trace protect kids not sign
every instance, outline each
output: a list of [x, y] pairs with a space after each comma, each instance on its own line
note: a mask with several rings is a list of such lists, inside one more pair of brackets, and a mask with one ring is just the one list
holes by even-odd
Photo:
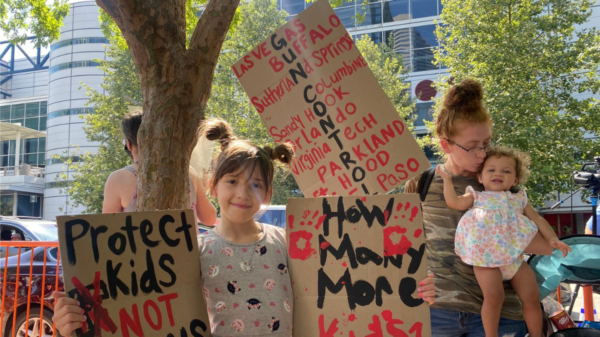
[[62, 265], [64, 269], [64, 280], [67, 296], [77, 299], [87, 318], [84, 326], [76, 331], [77, 336], [119, 336], [128, 337], [141, 336], [204, 337], [211, 336], [205, 301], [201, 290], [200, 265], [194, 213], [190, 210], [66, 216], [57, 217]]

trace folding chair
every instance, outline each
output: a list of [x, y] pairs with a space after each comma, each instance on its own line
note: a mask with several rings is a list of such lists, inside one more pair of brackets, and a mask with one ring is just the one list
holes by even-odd
[[[576, 284], [576, 288], [571, 300], [568, 314], [571, 315], [574, 303], [577, 297], [581, 285], [600, 285], [600, 236], [594, 235], [574, 235], [561, 238], [561, 240], [570, 245], [573, 251], [563, 258], [562, 253], [556, 249], [551, 255], [546, 256], [540, 255], [534, 255], [529, 258], [528, 262], [534, 272], [540, 290], [541, 300], [558, 288], [561, 282], [572, 284]], [[600, 336], [600, 331], [589, 329], [570, 329], [557, 332], [552, 336], [575, 337]]]

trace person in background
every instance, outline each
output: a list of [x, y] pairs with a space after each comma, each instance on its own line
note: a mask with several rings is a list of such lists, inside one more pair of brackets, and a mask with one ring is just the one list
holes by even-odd
[[591, 216], [588, 220], [586, 224], [585, 230], [585, 234], [591, 235], [592, 234], [598, 235], [598, 234], [600, 231], [600, 207], [598, 207], [596, 216], [597, 218], [597, 224], [596, 233], [594, 233], [592, 232], [593, 228], [593, 216]]
[[[105, 186], [103, 208], [102, 213], [136, 212], [137, 188], [137, 180], [139, 156], [137, 138], [137, 134], [142, 121], [143, 113], [140, 111], [128, 113], [122, 120], [122, 130], [125, 140], [125, 150], [133, 160], [133, 164], [125, 167], [112, 173], [107, 180]], [[197, 220], [206, 225], [213, 226], [216, 221], [216, 209], [210, 202], [207, 197], [205, 188], [195, 171], [190, 166], [190, 206], [196, 214]]]

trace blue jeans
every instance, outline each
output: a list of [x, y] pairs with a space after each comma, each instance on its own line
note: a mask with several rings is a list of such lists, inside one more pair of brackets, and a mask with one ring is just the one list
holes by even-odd
[[[445, 310], [430, 308], [432, 335], [434, 337], [485, 337], [481, 316], [478, 314]], [[526, 334], [526, 328], [523, 321], [519, 321], [501, 318], [499, 325], [499, 337], [524, 337]]]

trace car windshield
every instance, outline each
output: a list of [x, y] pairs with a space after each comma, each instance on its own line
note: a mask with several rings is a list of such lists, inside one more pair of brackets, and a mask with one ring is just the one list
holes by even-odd
[[58, 233], [56, 225], [52, 224], [37, 224], [28, 227], [29, 230], [42, 241], [58, 241]]
[[285, 228], [285, 210], [275, 210], [269, 209], [264, 212], [258, 220], [258, 222], [272, 225], [280, 227]]

